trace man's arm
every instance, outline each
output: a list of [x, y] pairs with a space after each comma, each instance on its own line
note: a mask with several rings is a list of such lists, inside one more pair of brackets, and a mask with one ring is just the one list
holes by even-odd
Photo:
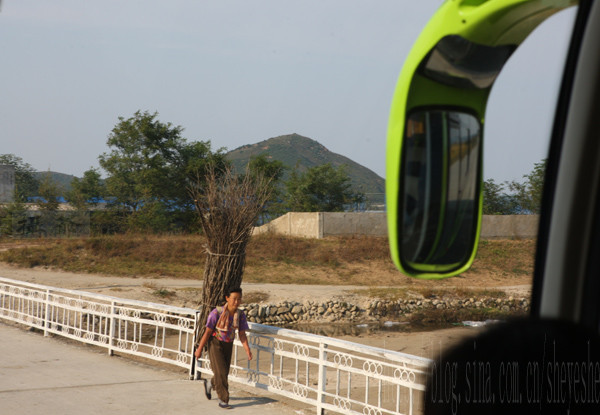
[[214, 330], [207, 327], [204, 334], [203, 335], [199, 344], [199, 345], [194, 354], [197, 359], [201, 357], [202, 351], [204, 347], [208, 341]]
[[249, 346], [246, 334], [244, 330], [239, 330], [239, 338], [246, 352], [248, 359], [248, 360], [252, 360], [253, 356]]

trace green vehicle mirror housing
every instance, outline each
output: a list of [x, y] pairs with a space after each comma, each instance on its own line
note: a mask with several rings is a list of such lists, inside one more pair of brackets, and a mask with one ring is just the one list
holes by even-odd
[[399, 77], [391, 106], [387, 136], [386, 163], [386, 198], [389, 242], [392, 260], [402, 272], [420, 278], [443, 278], [453, 276], [466, 271], [474, 260], [480, 234], [482, 211], [483, 131], [487, 99], [495, 80], [512, 53], [539, 24], [558, 11], [576, 4], [575, 0], [446, 0], [427, 24], [408, 55]]

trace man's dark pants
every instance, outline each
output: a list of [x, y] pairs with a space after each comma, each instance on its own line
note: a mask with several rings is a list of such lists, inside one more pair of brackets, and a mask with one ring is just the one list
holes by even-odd
[[223, 342], [213, 337], [211, 337], [208, 344], [208, 352], [212, 370], [214, 375], [212, 381], [212, 385], [221, 401], [227, 403], [229, 402], [228, 377], [230, 366], [233, 347], [233, 342]]

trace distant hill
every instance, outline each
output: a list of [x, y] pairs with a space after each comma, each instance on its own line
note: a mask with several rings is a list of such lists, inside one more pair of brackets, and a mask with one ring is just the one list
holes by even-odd
[[77, 176], [57, 172], [47, 171], [42, 172], [35, 172], [33, 175], [38, 181], [42, 181], [45, 175], [49, 173], [53, 181], [59, 185], [62, 191], [61, 194], [68, 193], [71, 189], [71, 181]]
[[280, 161], [290, 169], [286, 173], [284, 180], [288, 177], [290, 171], [297, 165], [300, 171], [305, 171], [309, 168], [323, 164], [330, 163], [335, 167], [342, 165], [347, 165], [347, 171], [354, 189], [365, 193], [369, 202], [373, 204], [384, 204], [385, 181], [373, 171], [359, 164], [344, 156], [332, 152], [315, 140], [296, 134], [290, 134], [268, 139], [255, 144], [245, 145], [227, 153], [227, 157], [234, 165], [237, 171], [244, 170], [248, 162], [252, 157], [264, 154], [270, 159]]
[[[384, 202], [385, 184], [384, 179], [371, 170], [359, 164], [344, 156], [332, 152], [315, 140], [296, 134], [290, 134], [268, 139], [255, 144], [244, 145], [227, 153], [227, 157], [233, 164], [237, 171], [243, 171], [251, 157], [265, 154], [269, 159], [278, 160], [289, 168], [283, 177], [286, 181], [292, 169], [297, 165], [300, 171], [305, 171], [309, 168], [327, 163], [331, 163], [335, 167], [345, 164], [354, 189], [365, 194], [369, 203], [368, 209], [381, 208]], [[71, 182], [76, 176], [50, 171], [52, 178], [61, 187], [63, 195], [71, 190]], [[41, 180], [47, 172], [34, 172], [35, 179]]]

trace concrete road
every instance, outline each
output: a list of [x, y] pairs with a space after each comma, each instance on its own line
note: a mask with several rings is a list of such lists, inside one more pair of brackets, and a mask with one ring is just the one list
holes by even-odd
[[14, 415], [127, 414], [162, 415], [179, 414], [209, 415], [229, 412], [241, 415], [286, 415], [313, 414], [317, 410], [284, 403], [272, 396], [254, 395], [251, 390], [234, 384], [230, 385], [232, 412], [218, 408], [216, 397], [209, 402], [204, 395], [201, 382], [187, 380], [188, 376], [182, 371], [158, 368], [149, 364], [135, 362], [122, 357], [110, 357], [105, 350], [64, 341], [63, 339], [48, 337], [0, 322], [0, 413]]

